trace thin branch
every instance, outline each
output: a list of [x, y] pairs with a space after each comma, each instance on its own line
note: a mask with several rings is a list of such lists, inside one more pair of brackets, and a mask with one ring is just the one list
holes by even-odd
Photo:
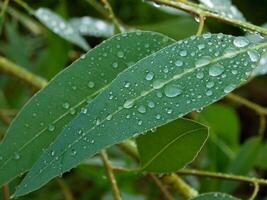
[[172, 173], [172, 174], [164, 176], [163, 179], [164, 183], [173, 185], [174, 188], [186, 199], [190, 199], [197, 196], [198, 194], [198, 192], [191, 187], [186, 183], [185, 183], [183, 179], [182, 179], [176, 174]]
[[267, 180], [263, 179], [260, 179], [252, 177], [248, 177], [236, 175], [212, 172], [197, 170], [188, 169], [178, 170], [177, 174], [182, 175], [191, 175], [196, 176], [213, 178], [218, 179], [222, 179], [236, 181], [250, 183], [256, 183], [260, 185], [264, 185], [267, 186]]
[[205, 17], [201, 15], [199, 15], [197, 19], [199, 20], [199, 24], [197, 33], [195, 34], [198, 36], [202, 34], [204, 28], [205, 22]]
[[35, 13], [34, 12], [34, 11], [27, 3], [22, 0], [12, 0], [22, 7], [31, 14]]
[[117, 183], [113, 172], [112, 166], [109, 161], [108, 158], [108, 156], [105, 150], [101, 150], [100, 154], [103, 161], [104, 166], [106, 170], [108, 178], [109, 178], [111, 184], [113, 197], [114, 200], [121, 200], [121, 198], [118, 186], [117, 187]]
[[188, 1], [180, 1], [176, 2], [171, 0], [148, 0], [156, 3], [162, 5], [164, 5], [179, 9], [198, 16], [202, 16], [204, 17], [216, 19], [239, 28], [245, 29], [251, 31], [256, 32], [267, 35], [267, 29], [254, 25], [250, 23], [230, 18], [226, 17], [220, 15], [210, 11], [205, 7], [195, 3]]
[[149, 173], [149, 176], [153, 179], [156, 184], [160, 189], [164, 195], [167, 200], [174, 200], [174, 199], [170, 193], [162, 183], [158, 177], [152, 173]]
[[40, 89], [44, 87], [47, 83], [48, 82], [44, 79], [38, 76], [33, 74], [25, 69], [19, 66], [3, 57], [0, 56], [0, 72], [1, 72], [12, 75], [20, 79], [38, 89]]
[[267, 108], [265, 108], [246, 99], [240, 96], [236, 95], [232, 93], [231, 93], [227, 95], [226, 98], [234, 101], [244, 105], [249, 108], [257, 112], [258, 114], [267, 115]]
[[261, 114], [259, 116], [259, 128], [258, 135], [262, 138], [264, 138], [264, 134], [266, 127], [266, 120], [265, 115]]
[[109, 18], [109, 15], [107, 13], [105, 7], [104, 9], [101, 3], [100, 3], [96, 0], [86, 0], [86, 2], [87, 2], [93, 7], [106, 18]]
[[109, 0], [101, 0], [104, 5], [104, 7], [107, 11], [109, 13], [109, 17], [112, 21], [114, 25], [114, 32], [116, 33], [120, 33], [122, 32], [120, 26], [121, 28], [121, 26], [115, 15], [111, 6], [108, 1]]
[[9, 200], [10, 198], [9, 188], [8, 185], [4, 185], [2, 189], [3, 193], [3, 200]]
[[259, 184], [258, 183], [254, 183], [254, 189], [252, 194], [250, 198], [248, 199], [251, 200], [255, 200], [259, 191]]
[[65, 200], [75, 200], [75, 199], [71, 191], [67, 185], [62, 178], [56, 178], [57, 181], [65, 197]]

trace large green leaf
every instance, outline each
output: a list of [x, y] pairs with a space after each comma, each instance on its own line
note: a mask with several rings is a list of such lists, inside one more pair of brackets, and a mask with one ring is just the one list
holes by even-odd
[[56, 34], [60, 36], [68, 41], [73, 43], [79, 46], [85, 50], [91, 49], [90, 48], [85, 39], [80, 35], [78, 31], [73, 28], [70, 24], [61, 17], [50, 10], [46, 8], [38, 8], [34, 13], [35, 17], [41, 21], [44, 25]]
[[[247, 175], [252, 168], [253, 168], [256, 163], [256, 162], [261, 145], [261, 138], [257, 137], [253, 137], [246, 141], [236, 156], [236, 158], [229, 164], [228, 171], [226, 172], [239, 175]], [[235, 189], [238, 184], [238, 183], [226, 180], [222, 182], [221, 187], [221, 191], [226, 192], [231, 192]]]
[[[61, 134], [37, 162], [16, 192], [17, 196], [22, 195], [38, 188], [49, 181], [53, 177], [57, 176], [79, 164], [82, 160], [95, 154], [98, 150], [144, 132], [172, 121], [192, 111], [217, 101], [238, 86], [248, 78], [256, 63], [262, 49], [267, 47], [266, 43], [249, 45], [248, 39], [220, 34], [205, 34], [202, 36], [194, 37], [175, 43], [139, 61], [119, 75], [112, 84], [84, 108], [82, 112], [70, 123], [64, 129]], [[124, 58], [124, 50], [120, 48], [115, 52], [119, 57]]]
[[191, 199], [192, 200], [238, 200], [238, 199], [234, 197], [224, 193], [213, 192], [215, 193], [205, 193], [200, 195], [196, 197]]
[[118, 35], [104, 42], [80, 58], [69, 67], [58, 75], [50, 82], [48, 86], [34, 96], [22, 110], [13, 121], [3, 142], [0, 146], [0, 186], [14, 177], [29, 169], [45, 149], [58, 135], [63, 127], [71, 120], [75, 117], [75, 113], [78, 113], [82, 107], [102, 90], [123, 70], [133, 63], [173, 42], [173, 40], [160, 34], [149, 32], [137, 32]]
[[202, 147], [206, 140], [208, 136], [208, 128], [198, 123], [188, 120], [184, 119], [180, 119], [160, 127], [154, 132], [139, 136], [137, 139], [137, 145], [140, 157], [141, 164], [142, 166], [142, 170], [162, 173], [163, 172], [173, 172], [177, 171], [182, 168], [193, 160], [196, 156]]

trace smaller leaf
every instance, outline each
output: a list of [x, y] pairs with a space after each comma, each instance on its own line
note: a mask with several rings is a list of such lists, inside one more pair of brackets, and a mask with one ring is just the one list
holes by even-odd
[[[261, 144], [261, 139], [258, 137], [253, 137], [246, 141], [246, 142], [242, 147], [236, 156], [236, 157], [230, 164], [228, 168], [228, 173], [236, 174], [241, 175], [247, 175], [250, 170], [254, 167]], [[221, 191], [226, 192], [230, 192], [234, 190], [236, 188], [237, 184], [236, 182], [224, 181], [223, 180], [221, 187]]]
[[212, 193], [208, 193], [202, 194], [190, 200], [238, 200], [238, 199], [234, 197], [224, 193], [219, 193], [216, 192]]
[[230, 18], [239, 20], [244, 21], [246, 21], [242, 13], [238, 10], [236, 6], [233, 5], [231, 0], [199, 0], [200, 2], [206, 6], [212, 11], [216, 12], [217, 13], [220, 15]]
[[137, 138], [137, 144], [140, 156], [141, 164], [143, 170], [157, 172], [161, 173], [164, 172], [173, 172], [178, 170], [182, 168], [187, 164], [192, 161], [193, 161], [205, 142], [208, 136], [208, 127], [202, 125], [193, 121], [184, 119], [179, 119], [171, 123], [165, 125], [157, 129], [156, 132], [144, 135]]
[[50, 10], [46, 8], [38, 8], [34, 13], [35, 17], [40, 20], [43, 24], [53, 32], [58, 35], [70, 42], [75, 44], [87, 51], [91, 48], [89, 46], [83, 37], [81, 37], [79, 33], [67, 22], [61, 17]]
[[98, 37], [102, 37], [107, 38], [112, 36], [113, 35], [114, 27], [112, 24], [106, 21], [99, 19], [87, 16], [79, 18], [74, 18], [70, 20], [70, 23], [74, 29], [79, 31], [81, 35]]
[[257, 158], [256, 165], [258, 167], [262, 169], [267, 170], [267, 164], [266, 160], [267, 150], [267, 143], [265, 142], [260, 148], [260, 150]]

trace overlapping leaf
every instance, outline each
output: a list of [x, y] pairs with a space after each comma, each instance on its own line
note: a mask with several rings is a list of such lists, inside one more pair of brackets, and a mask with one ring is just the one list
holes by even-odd
[[52, 31], [55, 33], [68, 41], [73, 43], [79, 46], [85, 50], [89, 50], [90, 48], [89, 46], [83, 37], [66, 21], [61, 17], [50, 10], [46, 8], [38, 8], [34, 13], [35, 17], [39, 19], [42, 23]]
[[196, 156], [205, 142], [208, 136], [208, 128], [198, 123], [194, 122], [190, 120], [183, 119], [179, 119], [175, 121], [161, 127], [160, 127], [154, 132], [139, 136], [137, 139], [137, 145], [140, 157], [142, 170], [162, 173], [165, 172], [173, 172], [177, 171], [182, 168], [193, 160]]
[[[267, 47], [266, 43], [255, 44], [250, 45], [248, 39], [220, 34], [206, 34], [198, 37], [192, 37], [169, 46], [139, 61], [119, 75], [112, 84], [84, 108], [83, 112], [64, 128], [61, 134], [42, 156], [32, 169], [16, 192], [16, 197], [25, 194], [38, 188], [56, 176], [76, 166], [82, 160], [95, 154], [98, 150], [144, 132], [172, 121], [194, 110], [215, 102], [230, 92], [248, 78], [256, 63], [262, 50]], [[125, 53], [121, 50], [117, 52], [117, 56], [123, 60]]]
[[42, 152], [58, 135], [63, 127], [78, 114], [83, 106], [84, 106], [102, 90], [122, 71], [132, 64], [169, 44], [174, 42], [172, 39], [160, 34], [149, 32], [135, 32], [115, 36], [101, 44], [76, 61], [69, 67], [54, 78], [47, 87], [35, 95], [16, 117], [8, 130], [7, 136], [0, 146], [0, 185], [1, 185], [32, 167], [33, 163], [38, 159]]

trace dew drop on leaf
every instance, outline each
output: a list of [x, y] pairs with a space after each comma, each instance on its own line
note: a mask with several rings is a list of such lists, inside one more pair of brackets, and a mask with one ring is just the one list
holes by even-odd
[[211, 76], [215, 76], [213, 77], [221, 75], [224, 71], [224, 67], [222, 65], [218, 64], [215, 64], [209, 67], [209, 75]]
[[175, 97], [181, 94], [182, 92], [182, 91], [178, 86], [169, 84], [170, 85], [168, 85], [164, 88], [164, 92], [167, 97]]
[[88, 84], [89, 89], [90, 88], [94, 88], [95, 84], [94, 82], [90, 81]]
[[152, 72], [148, 72], [146, 75], [145, 79], [149, 81], [153, 79], [154, 77], [154, 73]]
[[181, 67], [183, 65], [183, 61], [179, 60], [177, 60], [176, 62], [175, 60], [175, 64], [177, 67]]
[[146, 112], [146, 109], [144, 105], [140, 105], [137, 110], [139, 111], [137, 112], [144, 113]]
[[235, 85], [231, 84], [229, 85], [224, 88], [224, 92], [227, 93], [228, 93], [234, 90], [235, 89]]
[[239, 48], [247, 46], [249, 44], [249, 40], [243, 37], [236, 37], [233, 42], [235, 46]]
[[134, 104], [134, 100], [130, 99], [131, 100], [126, 100], [124, 104], [123, 105], [124, 108], [132, 108]]

